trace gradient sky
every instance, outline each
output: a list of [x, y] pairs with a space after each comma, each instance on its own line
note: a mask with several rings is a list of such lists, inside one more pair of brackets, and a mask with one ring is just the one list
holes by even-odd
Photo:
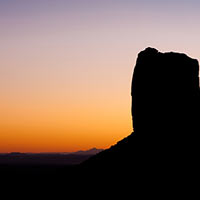
[[0, 152], [18, 151], [23, 152], [64, 152], [95, 147], [100, 148], [107, 148], [131, 133], [131, 100], [130, 91], [132, 74], [138, 52], [149, 46], [157, 48], [161, 51], [177, 51], [186, 53], [190, 56], [199, 59], [200, 55], [200, 1], [192, 0], [92, 0], [0, 0]]

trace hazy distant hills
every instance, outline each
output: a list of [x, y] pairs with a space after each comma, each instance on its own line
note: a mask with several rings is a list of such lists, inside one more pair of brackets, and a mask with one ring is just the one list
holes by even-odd
[[79, 164], [94, 155], [102, 151], [103, 151], [103, 149], [99, 149], [93, 148], [88, 150], [84, 151], [57, 153], [24, 153], [16, 152], [6, 153], [0, 154], [0, 165], [75, 165]]
[[94, 155], [98, 153], [99, 153], [105, 149], [101, 149], [94, 148], [84, 151], [78, 151], [71, 154], [75, 155]]

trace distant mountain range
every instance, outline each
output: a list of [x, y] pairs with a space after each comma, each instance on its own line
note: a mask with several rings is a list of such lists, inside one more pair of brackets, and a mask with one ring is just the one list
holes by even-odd
[[4, 153], [0, 153], [0, 156], [3, 155], [15, 156], [30, 155], [56, 155], [54, 154], [60, 155], [64, 154], [65, 155], [73, 154], [74, 155], [94, 155], [98, 153], [99, 153], [105, 149], [90, 148], [92, 149], [87, 150], [83, 151], [85, 150], [81, 150], [74, 152], [49, 152], [33, 153], [28, 153], [16, 152]]
[[0, 153], [0, 165], [61, 165], [74, 165], [79, 164], [92, 156], [97, 154], [102, 151], [103, 151], [103, 149], [99, 149], [94, 148], [84, 151], [70, 152], [56, 153], [48, 153], [50, 152], [42, 153], [24, 153], [18, 152], [4, 153]]
[[94, 148], [84, 151], [80, 150], [82, 151], [78, 151], [71, 154], [82, 155], [94, 155], [99, 153], [105, 149], [101, 149]]

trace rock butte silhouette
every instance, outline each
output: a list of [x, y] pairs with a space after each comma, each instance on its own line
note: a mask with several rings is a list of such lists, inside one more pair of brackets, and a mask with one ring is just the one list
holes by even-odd
[[198, 61], [189, 57], [184, 54], [170, 52], [168, 53], [161, 53], [157, 50], [152, 48], [148, 48], [139, 53], [133, 75], [131, 92], [132, 98], [132, 112], [134, 132], [108, 149], [101, 152], [90, 158], [81, 164], [74, 166], [32, 166], [28, 168], [26, 166], [12, 167], [4, 166], [0, 169], [5, 175], [4, 183], [7, 180], [10, 186], [10, 180], [15, 181], [22, 180], [26, 185], [28, 181], [32, 183], [41, 184], [43, 189], [45, 185], [49, 187], [53, 182], [54, 191], [57, 187], [59, 192], [62, 185], [66, 188], [74, 187], [77, 193], [78, 190], [86, 187], [86, 191], [93, 189], [99, 195], [105, 192], [106, 186], [110, 191], [114, 187], [112, 194], [117, 193], [118, 195], [117, 187], [131, 186], [131, 190], [126, 189], [125, 194], [135, 195], [137, 189], [141, 190], [149, 195], [148, 191], [154, 191], [157, 195], [160, 190], [164, 190], [163, 196], [172, 191], [172, 185], [178, 194], [178, 187], [182, 186], [181, 192], [191, 186], [194, 188], [196, 182], [200, 180], [198, 175], [199, 171], [199, 125], [200, 119], [199, 115], [200, 107], [199, 98], [200, 100], [199, 79], [198, 75], [199, 71]]
[[155, 49], [150, 47], [139, 53], [133, 75], [131, 92], [132, 98], [132, 113], [134, 132], [126, 138], [120, 141], [115, 145], [108, 149], [92, 157], [82, 164], [83, 167], [99, 172], [106, 172], [117, 174], [121, 172], [125, 172], [129, 175], [133, 175], [135, 180], [150, 176], [159, 178], [176, 176], [180, 178], [184, 173], [184, 179], [185, 177], [197, 172], [197, 163], [199, 148], [199, 124], [200, 120], [199, 116], [200, 106], [199, 101], [200, 97], [199, 82], [199, 68], [198, 61], [189, 57], [185, 54], [170, 52], [162, 53]]

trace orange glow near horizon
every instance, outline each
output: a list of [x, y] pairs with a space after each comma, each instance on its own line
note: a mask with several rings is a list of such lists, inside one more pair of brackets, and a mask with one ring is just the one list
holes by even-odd
[[99, 148], [107, 148], [112, 144], [130, 133], [131, 123], [125, 112], [123, 112], [123, 106], [121, 109], [115, 110], [116, 105], [108, 104], [114, 106], [111, 108], [105, 105], [102, 109], [95, 106], [83, 105], [88, 107], [79, 108], [75, 107], [67, 108], [61, 105], [53, 107], [49, 105], [44, 107], [34, 107], [32, 106], [27, 108], [23, 107], [11, 108], [10, 112], [6, 109], [6, 113], [3, 113], [4, 118], [0, 119], [1, 130], [0, 141], [0, 152], [8, 152], [12, 151], [19, 152], [66, 152], [92, 148], [94, 147]]
[[77, 96], [77, 101], [73, 101], [65, 99], [55, 101], [55, 99], [41, 99], [37, 101], [29, 97], [29, 101], [24, 101], [21, 99], [11, 101], [7, 101], [1, 104], [1, 112], [0, 125], [1, 129], [0, 142], [0, 152], [69, 152], [76, 151], [81, 149], [85, 150], [93, 147], [100, 148], [107, 148], [125, 136], [130, 134], [131, 126], [130, 116], [128, 103], [124, 104], [121, 98], [113, 102], [110, 96], [108, 94], [107, 98], [103, 98], [94, 100], [94, 97], [87, 97], [88, 99], [84, 101], [79, 101], [80, 96]]

